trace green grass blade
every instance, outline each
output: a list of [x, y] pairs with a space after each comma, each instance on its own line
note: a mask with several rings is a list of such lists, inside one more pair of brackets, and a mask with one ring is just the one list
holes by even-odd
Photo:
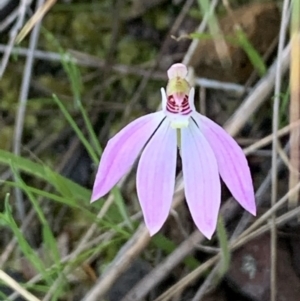
[[217, 236], [219, 241], [219, 245], [221, 249], [221, 260], [220, 264], [221, 266], [219, 272], [219, 276], [221, 279], [228, 270], [230, 265], [231, 255], [229, 247], [229, 244], [225, 227], [223, 220], [221, 216], [220, 215], [218, 220], [217, 227]]
[[[75, 102], [75, 106], [78, 107], [82, 115], [89, 134], [91, 140], [99, 157], [102, 153], [102, 149], [87, 113], [82, 105], [81, 99], [81, 95], [83, 88], [81, 76], [79, 69], [72, 58], [72, 56], [63, 49], [58, 41], [53, 34], [45, 29], [43, 31], [47, 39], [52, 43], [53, 43], [60, 53], [61, 55], [61, 61], [64, 69], [69, 79], [71, 85], [71, 89], [74, 97]], [[98, 159], [93, 153], [93, 148], [89, 144], [89, 143], [85, 138], [85, 142], [83, 142], [82, 137], [83, 137], [81, 131], [78, 131], [78, 127], [73, 127], [77, 125], [76, 124], [71, 116], [68, 114], [69, 116], [66, 115], [67, 111], [65, 109], [63, 112], [65, 116], [76, 133], [79, 138], [87, 149], [95, 163], [98, 163]]]
[[119, 210], [121, 216], [126, 223], [130, 230], [133, 230], [134, 228], [129, 216], [128, 215], [125, 203], [123, 198], [120, 192], [119, 188], [115, 187], [114, 189], [113, 187], [114, 200], [116, 205]]
[[102, 148], [94, 130], [90, 120], [88, 116], [86, 111], [83, 106], [81, 100], [79, 100], [78, 105], [80, 111], [82, 115], [89, 134], [91, 140], [96, 151], [98, 156], [100, 157], [102, 154]]
[[[70, 202], [70, 200], [47, 191], [43, 190], [30, 186], [27, 185], [27, 190], [36, 195], [39, 196], [49, 199], [62, 204], [65, 205], [69, 206], [73, 208], [82, 209], [82, 206], [78, 204], [72, 200]], [[2, 182], [2, 183], [11, 187], [23, 188], [21, 187], [23, 186], [19, 184], [11, 181], [1, 181], [0, 179], [0, 183]]]
[[31, 247], [20, 230], [13, 217], [11, 207], [10, 208], [8, 197], [5, 200], [5, 210], [4, 214], [0, 213], [0, 217], [12, 231], [18, 242], [18, 244], [21, 250], [26, 257], [36, 269], [38, 272], [42, 274], [45, 280], [49, 285], [52, 283], [51, 278], [47, 274], [45, 271], [45, 267], [43, 263], [40, 259], [35, 250], [31, 248]]
[[45, 244], [46, 250], [48, 250], [47, 254], [49, 254], [51, 258], [57, 265], [58, 266], [60, 266], [60, 258], [58, 248], [53, 234], [51, 230], [48, 222], [43, 212], [43, 211], [35, 197], [33, 195], [28, 188], [25, 182], [23, 181], [18, 172], [15, 168], [13, 163], [11, 163], [11, 167], [16, 180], [20, 185], [23, 191], [25, 192], [33, 207], [36, 212], [39, 219], [42, 225], [43, 241]]
[[55, 174], [56, 182], [60, 182], [60, 185], [65, 185], [71, 193], [74, 200], [80, 201], [85, 200], [89, 200], [91, 194], [89, 190], [66, 178], [52, 171], [49, 176], [49, 167], [44, 166], [44, 165], [33, 162], [30, 160], [13, 154], [4, 150], [0, 150], [0, 163], [7, 165], [10, 165], [10, 162], [13, 162], [15, 167], [20, 170], [27, 173], [44, 180], [51, 184], [56, 188], [53, 182], [52, 183], [53, 178], [53, 174]]
[[63, 104], [56, 95], [53, 95], [53, 98], [63, 114], [71, 126], [82, 143], [86, 149], [94, 163], [97, 164], [99, 163], [99, 159], [97, 155], [86, 138], [85, 138], [84, 134], [79, 128], [72, 117], [67, 110]]
[[198, 6], [200, 7], [202, 14], [206, 16], [208, 25], [210, 30], [210, 33], [214, 34], [221, 31], [220, 30], [219, 25], [216, 17], [215, 14], [211, 13], [210, 8], [210, 4], [209, 0], [198, 0]]
[[256, 70], [260, 76], [262, 76], [266, 74], [267, 70], [267, 68], [263, 59], [254, 47], [250, 42], [245, 34], [242, 30], [243, 29], [236, 29], [235, 34], [236, 32], [237, 41], [239, 45], [240, 45], [247, 55], [253, 66]]
[[76, 107], [78, 107], [84, 120], [90, 138], [96, 151], [98, 156], [101, 156], [102, 152], [102, 149], [94, 130], [89, 117], [85, 109], [82, 104], [81, 98], [82, 84], [81, 75], [79, 70], [77, 66], [74, 62], [69, 54], [65, 53], [62, 56], [62, 63], [65, 71], [70, 81], [75, 101], [75, 102]]

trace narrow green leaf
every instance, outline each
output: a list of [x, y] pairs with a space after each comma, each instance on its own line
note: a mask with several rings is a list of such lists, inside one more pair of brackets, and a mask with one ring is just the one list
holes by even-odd
[[45, 166], [31, 161], [31, 160], [17, 156], [9, 152], [0, 149], [0, 163], [7, 165], [9, 165], [11, 160], [18, 170], [19, 169], [22, 171], [44, 180], [51, 184], [52, 184], [53, 174], [55, 174], [56, 179], [61, 183], [59, 184], [66, 186], [68, 190], [72, 193], [72, 198], [75, 200], [90, 200], [90, 191], [74, 182], [62, 176], [57, 173], [53, 172], [49, 176], [49, 169]]
[[250, 42], [244, 32], [240, 29], [236, 29], [235, 33], [236, 33], [238, 43], [240, 45], [247, 55], [253, 66], [256, 70], [260, 76], [262, 76], [267, 73], [267, 68], [263, 59], [254, 47]]
[[221, 249], [221, 260], [220, 264], [221, 266], [219, 272], [219, 277], [222, 278], [229, 268], [230, 264], [231, 256], [227, 235], [225, 227], [223, 220], [221, 216], [219, 216], [217, 226], [217, 234], [219, 242], [219, 245]]
[[72, 191], [70, 190], [68, 186], [66, 186], [64, 182], [61, 182], [61, 176], [59, 175], [50, 168], [51, 167], [45, 166], [45, 171], [47, 175], [47, 177], [55, 188], [57, 189], [57, 191], [61, 193], [61, 195], [65, 197], [65, 198], [72, 199], [73, 197]]
[[11, 161], [11, 168], [13, 172], [14, 176], [16, 180], [20, 185], [22, 189], [26, 194], [28, 198], [31, 202], [33, 207], [36, 212], [39, 219], [42, 225], [43, 241], [45, 244], [46, 250], [48, 250], [47, 254], [51, 255], [52, 259], [58, 265], [56, 266], [60, 266], [60, 258], [58, 248], [53, 234], [51, 230], [48, 222], [39, 203], [30, 191], [25, 183], [20, 176], [13, 163]]
[[193, 39], [206, 40], [213, 40], [213, 36], [211, 34], [207, 33], [202, 33], [194, 32], [196, 33], [191, 33], [190, 32], [189, 37]]
[[21, 250], [26, 257], [36, 269], [38, 272], [42, 274], [44, 279], [46, 280], [49, 285], [52, 283], [51, 278], [47, 274], [45, 271], [45, 267], [43, 263], [40, 259], [35, 250], [31, 248], [31, 247], [23, 235], [15, 221], [12, 215], [12, 211], [9, 202], [8, 198], [6, 198], [5, 201], [5, 213], [0, 216], [3, 218], [7, 225], [12, 231], [17, 240]]
[[[81, 95], [83, 87], [81, 76], [79, 69], [70, 53], [66, 52], [52, 33], [44, 29], [46, 38], [53, 43], [58, 50], [61, 55], [61, 61], [64, 69], [68, 77], [70, 82], [73, 95], [74, 96], [75, 106], [78, 107], [82, 115], [89, 134], [90, 138], [93, 143], [99, 157], [102, 153], [102, 149], [87, 113], [82, 105], [81, 99]], [[69, 122], [73, 129], [88, 151], [91, 157], [95, 163], [98, 163], [98, 158], [95, 156], [92, 148], [87, 140], [83, 141], [84, 135], [82, 135], [81, 131], [78, 131], [78, 127], [76, 127], [76, 124], [70, 115], [68, 117], [66, 114], [66, 110], [63, 112], [66, 118]]]
[[211, 34], [216, 34], [221, 32], [219, 26], [217, 19], [214, 13], [211, 12], [210, 5], [210, 1], [208, 0], [198, 0], [198, 5], [200, 8], [203, 14], [207, 19], [208, 26]]
[[58, 97], [54, 94], [53, 93], [53, 98], [56, 103], [59, 107], [61, 111], [71, 126], [82, 143], [85, 147], [91, 158], [95, 164], [98, 164], [99, 160], [98, 156], [97, 155], [88, 141], [85, 137], [84, 133], [80, 130], [76, 123], [63, 104]]
[[114, 187], [116, 188], [113, 188], [114, 200], [116, 205], [119, 210], [121, 216], [126, 223], [130, 230], [133, 230], [134, 228], [131, 221], [129, 216], [128, 215], [125, 203], [123, 198], [118, 187]]
[[[70, 206], [71, 208], [75, 208], [83, 210], [87, 210], [80, 204], [79, 204], [72, 199], [70, 201], [68, 198], [62, 197], [47, 191], [30, 186], [27, 185], [27, 189], [32, 193], [38, 196], [41, 196], [48, 199], [61, 203], [61, 204]], [[18, 183], [10, 181], [4, 181], [0, 180], [0, 183], [2, 183], [11, 187], [12, 187], [23, 188], [21, 187], [23, 186]], [[89, 213], [89, 212], [90, 211], [86, 212]]]

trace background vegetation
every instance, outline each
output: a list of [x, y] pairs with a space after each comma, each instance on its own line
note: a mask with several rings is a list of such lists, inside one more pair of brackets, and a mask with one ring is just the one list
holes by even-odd
[[[163, 300], [222, 301], [229, 300], [254, 301], [279, 300], [298, 301], [300, 292], [299, 235], [299, 122], [300, 44], [299, 39], [300, 1], [208, 0], [151, 0], [87, 0], [36, 0], [11, 0], [0, 3], [0, 77], [0, 232], [0, 300], [87, 301], [106, 300], [119, 301]], [[102, 150], [111, 136], [135, 118], [158, 109], [160, 104], [160, 88], [166, 85], [166, 70], [175, 62], [183, 62], [189, 67], [196, 90], [196, 105], [198, 110], [223, 126], [243, 147], [253, 174], [259, 215], [255, 218], [243, 212], [224, 187], [218, 232], [209, 242], [195, 229], [184, 200], [180, 162], [178, 162], [177, 190], [174, 196], [174, 207], [167, 222], [159, 233], [151, 238], [144, 226], [135, 188], [135, 167], [106, 198], [90, 204], [91, 189]]]

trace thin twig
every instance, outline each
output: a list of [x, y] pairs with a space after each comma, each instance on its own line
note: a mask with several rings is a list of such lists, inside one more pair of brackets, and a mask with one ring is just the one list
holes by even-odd
[[[95, 301], [99, 300], [104, 296], [115, 281], [128, 266], [132, 263], [133, 259], [137, 257], [141, 252], [148, 244], [150, 240], [149, 232], [143, 223], [142, 223], [133, 236], [123, 247], [110, 265], [106, 272], [104, 273], [96, 284], [90, 291], [83, 301]], [[175, 193], [172, 208], [177, 207], [181, 202], [183, 198], [183, 194], [181, 190], [180, 190]]]
[[[228, 82], [223, 82], [206, 78], [196, 77], [194, 81], [196, 86], [200, 86], [209, 89], [223, 90], [226, 91], [233, 92], [239, 95], [245, 92], [245, 91], [250, 93], [251, 89], [247, 89], [242, 85], [237, 84]], [[83, 53], [73, 50], [69, 50], [71, 56], [64, 57], [64, 60], [67, 62], [71, 61], [75, 63], [80, 66], [95, 68], [105, 68], [105, 60], [102, 60], [97, 57]], [[113, 71], [119, 73], [123, 75], [129, 75], [146, 76], [149, 71], [142, 68], [119, 64], [114, 64], [109, 66]], [[39, 50], [34, 50], [34, 58], [40, 59], [48, 61], [61, 62], [62, 58], [61, 54], [54, 52], [45, 51]], [[29, 52], [29, 49], [20, 47], [16, 48], [13, 48], [11, 52], [14, 54], [22, 56], [28, 56]], [[156, 71], [151, 74], [151, 79], [158, 80], [165, 80], [166, 76], [165, 72]], [[0, 52], [5, 52], [8, 47], [7, 45], [0, 44]]]
[[[14, 134], [13, 149], [15, 155], [20, 155], [22, 135], [23, 133], [24, 123], [28, 94], [29, 94], [30, 82], [32, 73], [34, 57], [33, 53], [35, 48], [36, 48], [40, 30], [41, 23], [37, 23], [37, 24], [32, 33], [30, 37], [29, 49], [30, 49], [29, 55], [27, 57], [24, 71], [19, 99], [18, 112], [17, 110], [15, 128]], [[16, 200], [19, 217], [22, 221], [25, 217], [25, 213], [24, 202], [22, 194], [20, 189], [16, 187], [15, 192]], [[38, 0], [37, 7], [43, 4], [43, 0]]]
[[220, 260], [215, 266], [210, 273], [206, 278], [204, 282], [194, 296], [192, 300], [193, 301], [200, 301], [208, 292], [211, 288], [216, 278], [216, 277], [220, 270]]
[[[230, 134], [234, 136], [240, 131], [244, 124], [244, 120], [247, 119], [254, 114], [270, 94], [271, 93], [275, 83], [276, 67], [278, 63], [278, 58], [272, 65], [269, 69], [268, 73], [261, 79], [253, 89], [251, 94], [246, 98], [235, 112], [231, 118], [226, 122], [224, 126]], [[281, 71], [283, 75], [288, 69], [290, 58], [290, 44], [284, 48], [281, 59]]]
[[0, 67], [0, 77], [1, 79], [3, 75], [10, 57], [11, 53], [14, 43], [16, 37], [24, 22], [25, 15], [26, 13], [26, 9], [30, 4], [32, 0], [21, 0], [19, 5], [18, 12], [18, 16], [17, 20], [15, 24], [11, 30], [9, 36], [9, 41], [6, 50], [3, 55]]
[[[291, 6], [291, 38], [290, 36], [291, 44], [291, 51], [290, 74], [290, 103], [289, 118], [291, 123], [300, 118], [300, 89], [299, 85], [300, 81], [300, 1], [292, 1]], [[291, 147], [290, 152], [290, 164], [297, 172], [290, 171], [289, 176], [289, 188], [291, 189], [298, 182], [299, 178], [300, 143], [300, 130], [299, 129], [290, 134], [290, 143]], [[290, 197], [289, 206], [292, 207], [297, 206], [298, 200], [298, 193]]]
[[[98, 245], [104, 241], [111, 241], [116, 234], [116, 230], [110, 230], [103, 233], [101, 234], [95, 238], [89, 241], [84, 245], [82, 245], [81, 252], [80, 254], [76, 248], [73, 252], [72, 252], [61, 259], [60, 262], [62, 264], [66, 264], [77, 258], [83, 252], [92, 248], [93, 248]], [[37, 274], [26, 283], [29, 284], [34, 284], [42, 280], [43, 279], [43, 275], [41, 274]], [[142, 216], [142, 212], [139, 212], [135, 214], [129, 218], [133, 221], [140, 220]], [[20, 295], [17, 291], [9, 296], [9, 300], [14, 300]], [[125, 226], [126, 222], [121, 222], [116, 226], [121, 227]], [[53, 269], [55, 265], [53, 266], [48, 268], [47, 267], [46, 272], [52, 271], [50, 270]], [[90, 260], [86, 261], [84, 262], [86, 263], [90, 263]]]
[[[244, 149], [245, 156], [255, 152], [257, 150], [271, 143], [273, 138], [273, 134], [271, 134], [267, 136], [250, 145]], [[300, 120], [297, 121], [289, 124], [281, 129], [277, 131], [277, 138], [279, 138], [291, 132], [296, 128], [300, 126]]]
[[29, 292], [18, 284], [17, 282], [2, 270], [0, 270], [0, 279], [14, 290], [18, 292], [18, 293], [29, 301], [42, 301], [36, 297]]
[[198, 231], [194, 231], [191, 235], [174, 250], [172, 254], [165, 258], [163, 262], [161, 262], [159, 266], [156, 267], [145, 277], [127, 293], [121, 301], [136, 301], [143, 300], [148, 293], [171, 272], [176, 265], [181, 261], [190, 253], [194, 250], [196, 244], [204, 240], [203, 235]]
[[14, 22], [17, 17], [19, 13], [19, 11], [18, 7], [14, 9], [0, 24], [0, 32], [3, 32], [10, 24]]
[[15, 43], [18, 44], [23, 40], [33, 27], [37, 25], [48, 11], [55, 3], [58, 0], [46, 0], [46, 2], [39, 6], [36, 10], [34, 14], [27, 22], [23, 27], [19, 34], [17, 36], [15, 40]]
[[[76, 258], [83, 250], [86, 243], [90, 240], [97, 228], [98, 227], [96, 223], [93, 223], [92, 225], [85, 234], [72, 254], [72, 259]], [[58, 287], [65, 278], [65, 274], [66, 275], [71, 272], [72, 268], [72, 267], [67, 266], [61, 273], [60, 275], [55, 281], [50, 288], [45, 296], [44, 295], [43, 301], [49, 301], [51, 298], [53, 294], [57, 289]], [[98, 220], [103, 218], [110, 207], [112, 205], [114, 198], [113, 194], [110, 194], [107, 200], [97, 216]]]
[[[282, 15], [282, 20], [280, 29], [278, 51], [275, 79], [275, 91], [273, 107], [273, 121], [272, 128], [273, 132], [272, 147], [272, 170], [271, 201], [271, 205], [273, 208], [276, 204], [277, 196], [277, 172], [277, 156], [278, 140], [277, 135], [279, 123], [279, 111], [280, 97], [281, 85], [282, 69], [283, 51], [285, 38], [286, 28], [288, 20], [288, 12], [289, 0], [285, 0], [284, 3]], [[276, 218], [276, 214], [274, 213], [271, 218], [271, 253], [270, 264], [271, 268], [270, 273], [270, 281], [271, 301], [276, 301], [277, 289], [277, 283], [276, 278], [277, 272], [277, 239]]]
[[106, 273], [104, 273], [97, 283], [84, 299], [84, 301], [96, 301], [101, 299], [112, 285], [117, 277], [124, 271], [124, 267], [128, 267], [137, 256], [145, 247], [149, 243], [150, 239], [149, 233], [146, 227], [142, 223], [132, 237], [122, 248], [111, 264], [111, 266]]
[[226, 91], [230, 91], [234, 92], [238, 95], [242, 94], [246, 92], [250, 92], [252, 90], [248, 89], [246, 91], [246, 88], [242, 85], [237, 84], [233, 83], [221, 82], [216, 80], [201, 78], [195, 78], [195, 84], [199, 86], [202, 86], [209, 89], [217, 89]]

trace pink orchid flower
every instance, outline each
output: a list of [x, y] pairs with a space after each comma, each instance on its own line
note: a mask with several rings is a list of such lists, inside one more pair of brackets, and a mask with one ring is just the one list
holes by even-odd
[[92, 202], [107, 194], [112, 188], [131, 168], [142, 150], [137, 171], [137, 192], [146, 225], [151, 235], [159, 231], [169, 215], [174, 191], [177, 154], [177, 146], [179, 147], [182, 163], [184, 186], [187, 203], [194, 222], [198, 228], [206, 237], [210, 239], [216, 228], [221, 199], [221, 192], [220, 175], [234, 197], [244, 209], [255, 215], [256, 209], [252, 181], [247, 161], [242, 150], [231, 136], [224, 131], [221, 127], [206, 117], [196, 112], [194, 104], [194, 88], [191, 88], [186, 78], [188, 69], [182, 64], [173, 64], [168, 71], [169, 80], [166, 91], [161, 88], [162, 102], [162, 110], [136, 119], [110, 139], [103, 153], [94, 184], [92, 196]]

